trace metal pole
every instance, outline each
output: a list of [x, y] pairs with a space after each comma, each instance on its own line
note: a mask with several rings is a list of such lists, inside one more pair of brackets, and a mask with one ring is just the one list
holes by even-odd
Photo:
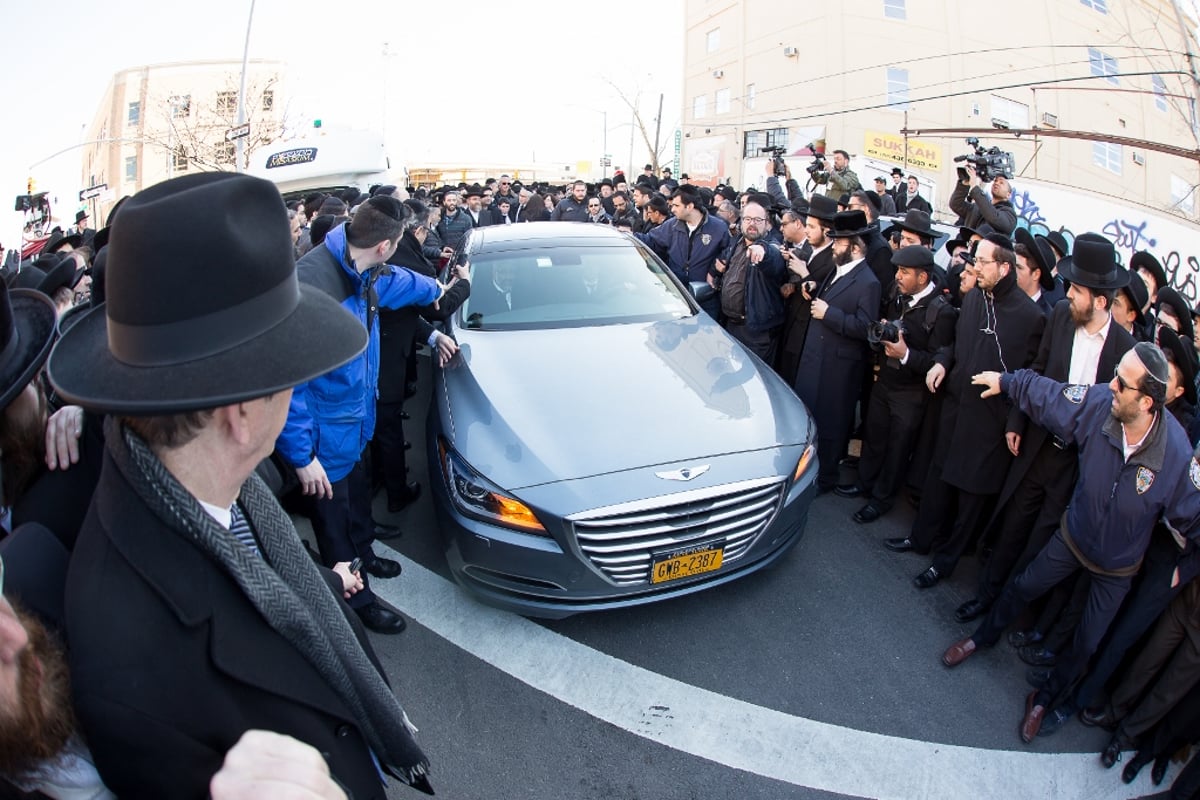
[[[238, 94], [237, 116], [236, 125], [241, 126], [245, 121], [245, 99], [247, 76], [247, 64], [251, 30], [254, 12], [255, 0], [251, 0], [244, 47], [241, 72], [240, 87]], [[241, 172], [245, 169], [244, 159], [245, 137], [239, 137], [236, 141], [236, 171]]]
[[656, 119], [655, 136], [654, 151], [652, 154], [651, 162], [656, 173], [659, 171], [658, 157], [661, 125], [661, 119], [663, 103], [663, 95], [661, 92], [658, 107], [658, 113]]
[[607, 178], [609, 169], [607, 141], [607, 111], [602, 111], [603, 117], [603, 125], [604, 127], [602, 143], [603, 150], [601, 159], [602, 165], [602, 177]]

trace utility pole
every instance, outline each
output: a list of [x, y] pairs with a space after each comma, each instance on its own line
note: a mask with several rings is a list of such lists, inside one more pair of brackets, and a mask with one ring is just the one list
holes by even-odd
[[661, 92], [658, 107], [658, 111], [655, 122], [656, 122], [654, 145], [654, 150], [652, 154], [651, 162], [654, 168], [656, 175], [659, 171], [658, 157], [663, 103], [663, 95]]
[[[241, 127], [245, 122], [245, 96], [246, 92], [248, 52], [254, 11], [255, 0], [251, 0], [244, 47], [241, 72], [240, 85], [237, 100], [237, 113], [236, 126]], [[245, 135], [236, 139], [235, 161], [236, 171], [243, 172], [245, 167], [244, 161]]]

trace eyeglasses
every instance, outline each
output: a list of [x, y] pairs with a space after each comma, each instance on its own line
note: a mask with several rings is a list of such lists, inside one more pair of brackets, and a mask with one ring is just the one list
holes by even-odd
[[1140, 394], [1141, 392], [1140, 388], [1127, 384], [1123, 378], [1119, 373], [1119, 368], [1114, 368], [1114, 377], [1117, 381], [1122, 391], [1134, 390]]
[[990, 264], [1001, 263], [996, 259], [992, 259], [980, 257], [975, 257], [975, 264]]
[[756, 224], [763, 224], [768, 220], [764, 217], [753, 217], [745, 216], [742, 218], [744, 222], [748, 222]]

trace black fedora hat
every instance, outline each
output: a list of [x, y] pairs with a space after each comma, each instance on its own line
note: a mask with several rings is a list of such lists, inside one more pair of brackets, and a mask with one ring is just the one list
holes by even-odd
[[1135, 279], [1131, 276], [1130, 282], [1119, 290], [1125, 292], [1129, 298], [1136, 315], [1136, 323], [1140, 325], [1145, 323], [1145, 313], [1149, 306], [1149, 297], [1148, 290], [1143, 280], [1139, 276]]
[[832, 223], [837, 213], [837, 201], [823, 194], [813, 194], [809, 201], [809, 205], [807, 216], [816, 218], [826, 222]]
[[1117, 263], [1115, 249], [1112, 242], [1105, 237], [1095, 233], [1084, 233], [1075, 238], [1074, 253], [1058, 263], [1058, 273], [1064, 280], [1091, 289], [1103, 290], [1118, 289], [1127, 285], [1130, 277], [1129, 271], [1123, 268]]
[[1179, 326], [1178, 333], [1190, 343], [1194, 337], [1194, 326], [1191, 316], [1190, 309], [1186, 301], [1174, 287], [1166, 286], [1159, 289], [1156, 304], [1161, 318], [1161, 312], [1164, 308], [1169, 309], [1172, 315], [1178, 320]]
[[1013, 234], [1017, 244], [1024, 245], [1031, 255], [1034, 261], [1034, 266], [1039, 269], [1039, 285], [1043, 291], [1050, 291], [1055, 288], [1055, 279], [1052, 271], [1055, 265], [1055, 260], [1052, 252], [1047, 244], [1041, 239], [1034, 237], [1027, 229], [1018, 227]]
[[1169, 361], [1174, 362], [1181, 372], [1182, 384], [1185, 390], [1184, 397], [1187, 402], [1193, 405], [1197, 404], [1197, 395], [1195, 383], [1196, 371], [1196, 356], [1194, 347], [1173, 330], [1165, 326], [1158, 329], [1157, 343], [1164, 352], [1170, 355]]
[[68, 243], [73, 249], [82, 245], [82, 236], [78, 234], [65, 235], [61, 230], [54, 231], [40, 252], [53, 255], [57, 250]]
[[477, 183], [468, 187], [464, 192], [464, 197], [483, 197], [483, 188]]
[[66, 330], [46, 367], [52, 384], [66, 401], [108, 413], [139, 415], [177, 413], [227, 405], [282, 391], [332, 370], [361, 353], [368, 341], [365, 326], [330, 296], [297, 280], [287, 211], [276, 187], [265, 180], [234, 173], [200, 173], [169, 180], [143, 190], [125, 203], [115, 221], [107, 252], [107, 302]]
[[834, 216], [832, 238], [848, 238], [866, 235], [870, 229], [865, 212], [857, 209], [839, 212]]
[[932, 228], [932, 222], [929, 213], [919, 209], [908, 209], [903, 219], [893, 222], [888, 230], [898, 229], [904, 231], [908, 231], [924, 237], [936, 237], [936, 233]]
[[1043, 236], [1039, 234], [1037, 237], [1040, 240], [1045, 240], [1052, 248], [1056, 252], [1059, 259], [1064, 257], [1070, 255], [1070, 248], [1064, 235], [1059, 231], [1052, 231]]
[[0, 409], [6, 408], [34, 378], [48, 357], [54, 342], [57, 311], [47, 296], [31, 289], [9, 289], [4, 285], [0, 290]]
[[1129, 263], [1129, 271], [1136, 272], [1143, 267], [1155, 278], [1159, 290], [1169, 285], [1165, 271], [1158, 259], [1149, 252], [1144, 250], [1135, 252], [1132, 256]]
[[76, 226], [77, 225], [84, 220], [89, 219], [89, 213], [85, 210], [80, 210], [76, 212], [75, 219]]
[[890, 174], [894, 176], [903, 177], [904, 175], [903, 170], [899, 167], [892, 167]]

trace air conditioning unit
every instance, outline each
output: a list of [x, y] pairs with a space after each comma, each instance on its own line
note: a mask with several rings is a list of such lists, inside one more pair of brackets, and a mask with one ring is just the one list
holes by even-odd
[[1143, 154], [1139, 152], [1135, 151], [1132, 154], [1133, 162], [1140, 166], [1144, 166], [1145, 162], [1145, 158]]
[[1048, 112], [1042, 114], [1042, 125], [1049, 128], [1058, 128], [1058, 120], [1057, 115]]
[[723, 79], [724, 71], [720, 69], [716, 69], [712, 73], [713, 78], [718, 79]]
[[798, 48], [793, 46], [788, 46], [783, 49], [783, 54], [787, 57], [797, 57], [799, 53]]

